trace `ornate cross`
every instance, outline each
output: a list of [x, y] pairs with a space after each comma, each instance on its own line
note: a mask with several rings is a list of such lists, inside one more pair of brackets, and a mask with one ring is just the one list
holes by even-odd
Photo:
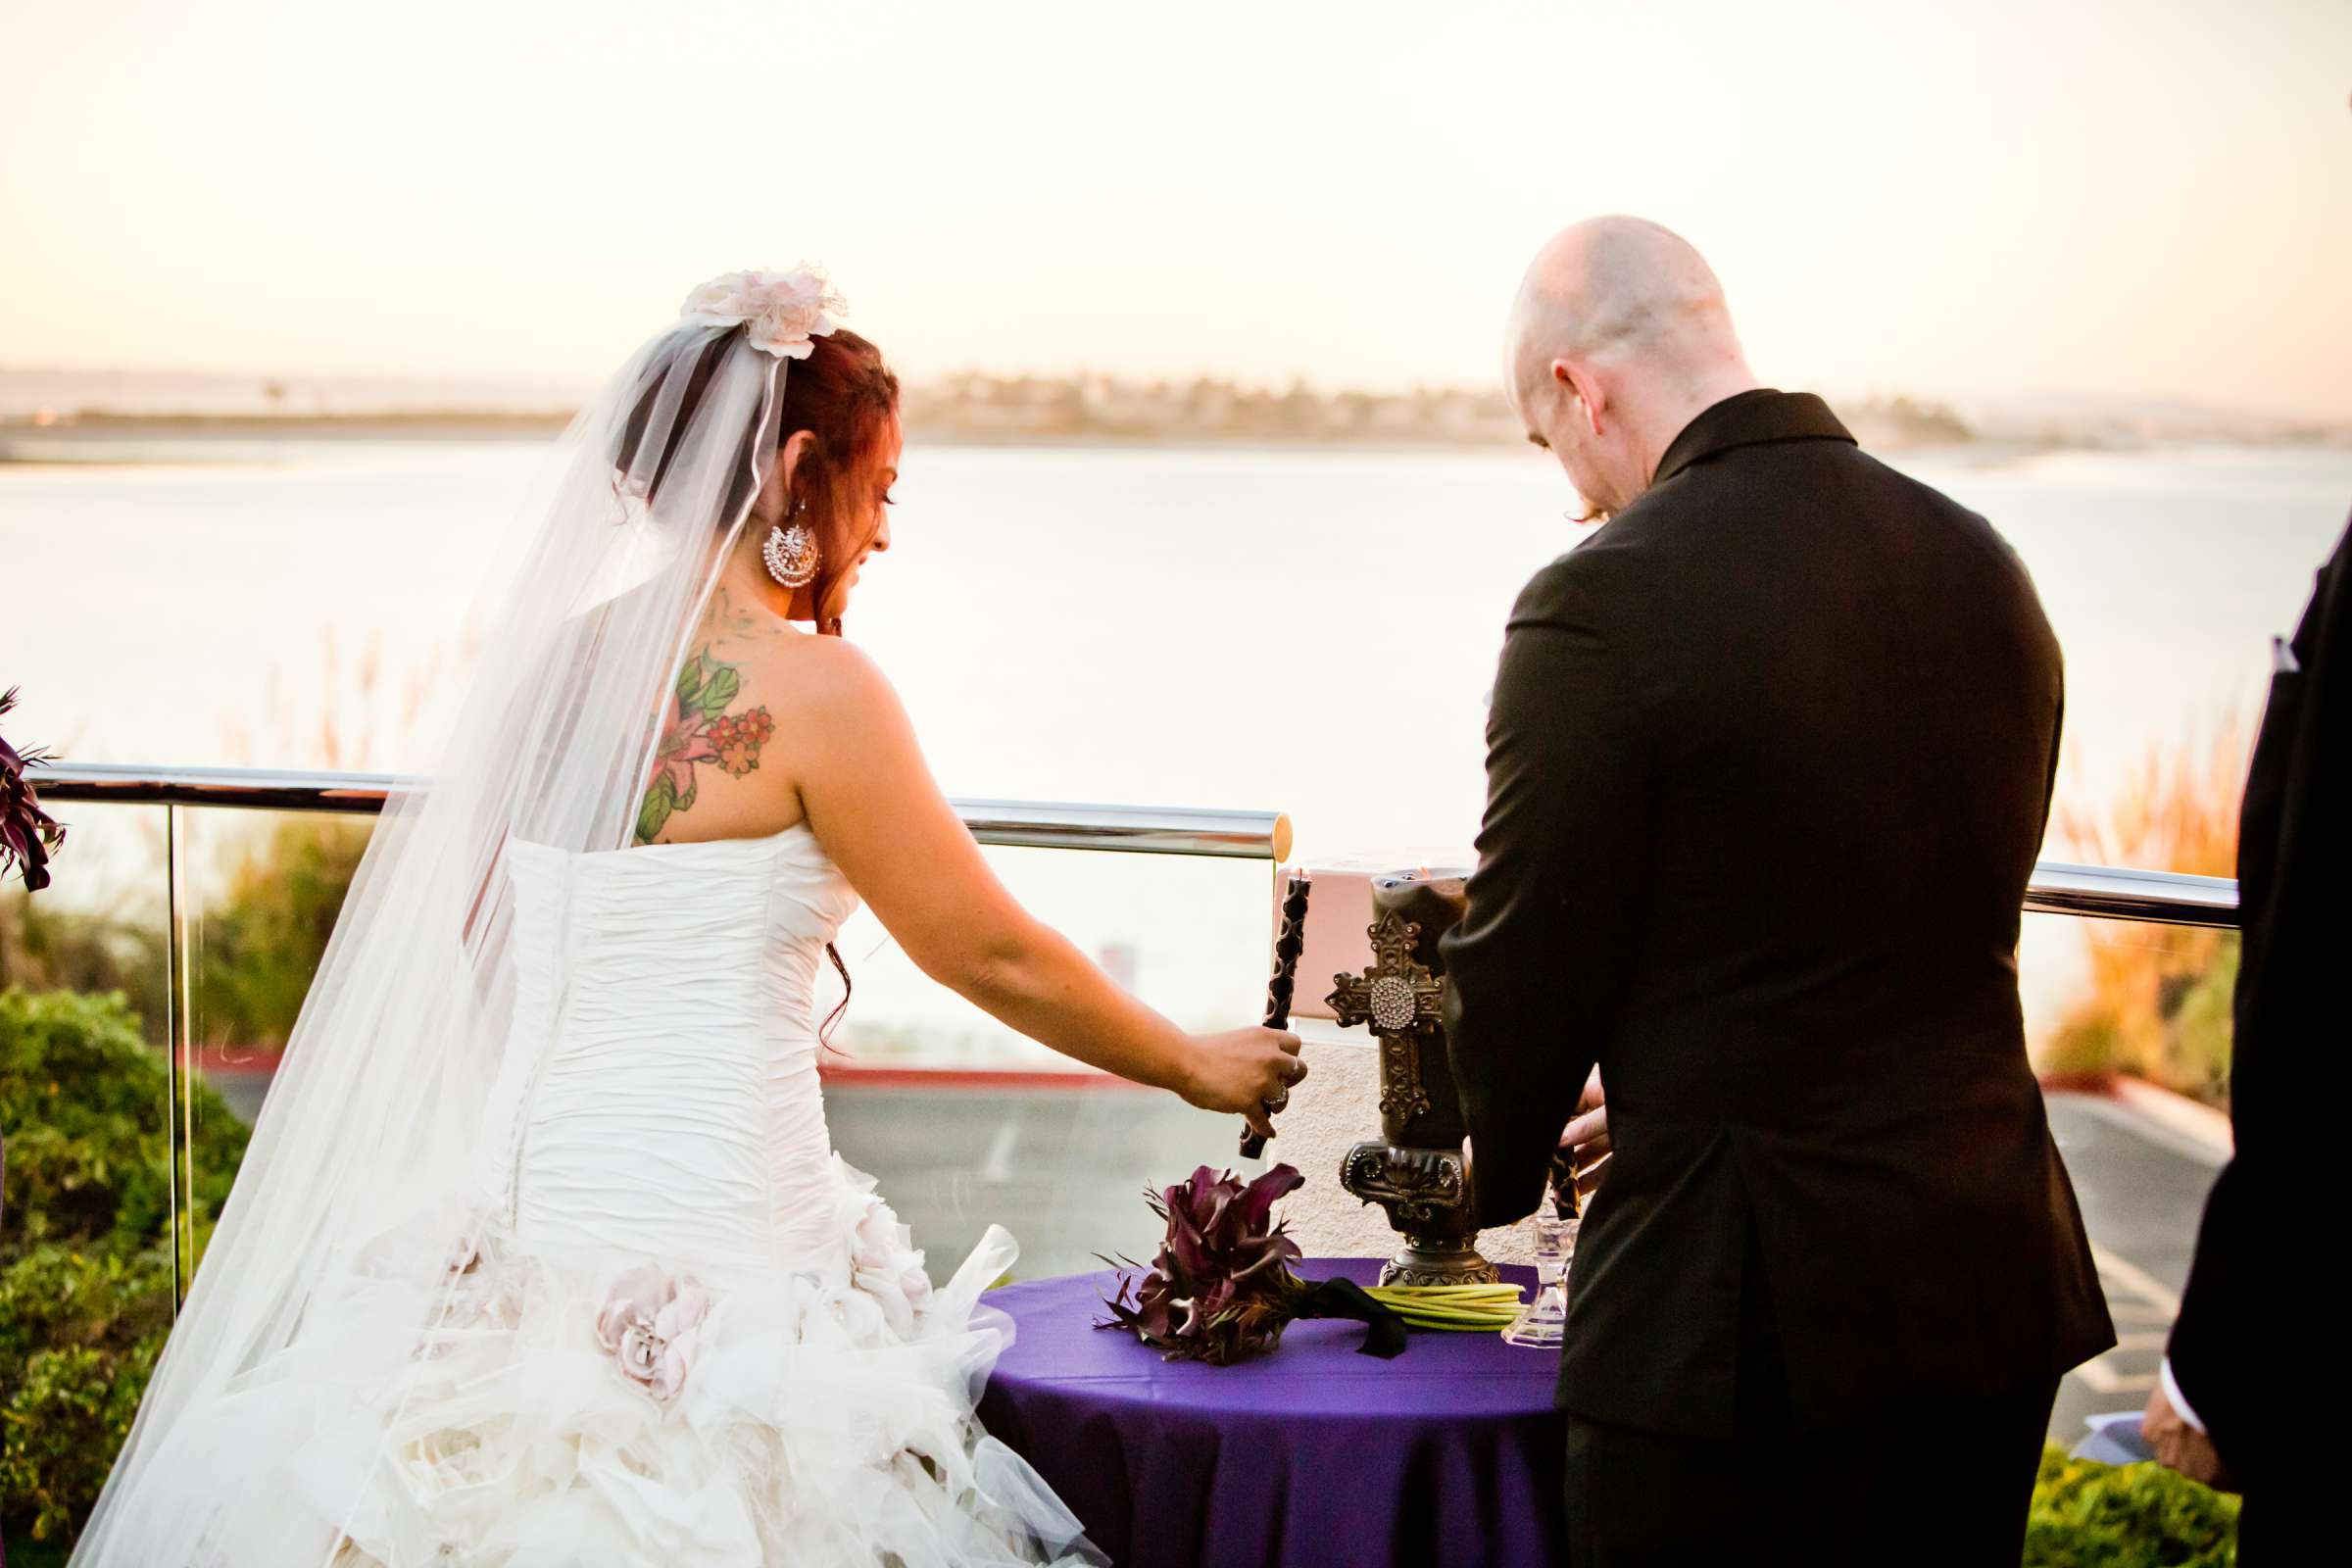
[[1432, 1107], [1420, 1075], [1418, 1036], [1440, 1024], [1444, 984], [1412, 956], [1421, 928], [1393, 911], [1382, 913], [1368, 929], [1375, 962], [1360, 977], [1335, 973], [1336, 988], [1326, 1000], [1342, 1027], [1366, 1022], [1382, 1041], [1381, 1112], [1385, 1122], [1397, 1128]]

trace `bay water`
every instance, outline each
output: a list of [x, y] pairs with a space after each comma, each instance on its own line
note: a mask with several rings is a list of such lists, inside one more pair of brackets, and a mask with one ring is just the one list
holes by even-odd
[[[1578, 541], [1567, 484], [1543, 454], [1271, 448], [916, 446], [906, 453], [890, 554], [869, 564], [848, 625], [897, 682], [945, 788], [961, 796], [1285, 809], [1304, 858], [1366, 855], [1405, 863], [1465, 863], [1481, 808], [1484, 702], [1509, 604], [1528, 574]], [[484, 580], [543, 453], [535, 441], [284, 439], [134, 463], [0, 466], [0, 684], [24, 688], [9, 737], [84, 760], [394, 768], [414, 712], [460, 691], [466, 645], [498, 592]], [[1991, 518], [2029, 564], [2067, 655], [2070, 702], [2062, 799], [2100, 811], [2153, 749], [2208, 744], [2231, 717], [2250, 732], [2270, 666], [2270, 636], [2287, 633], [2352, 501], [2352, 452], [2281, 448], [2004, 454], [1960, 447], [1889, 459]], [[996, 856], [1018, 892], [1186, 1022], [1246, 1022], [1263, 981], [1266, 867], [1009, 850]], [[928, 1061], [1029, 1059], [986, 1019], [923, 983], [867, 921], [844, 941], [861, 987], [849, 1041]], [[2072, 983], [2068, 934], [2035, 920], [2026, 956], [2030, 1004], [2044, 1015]]]

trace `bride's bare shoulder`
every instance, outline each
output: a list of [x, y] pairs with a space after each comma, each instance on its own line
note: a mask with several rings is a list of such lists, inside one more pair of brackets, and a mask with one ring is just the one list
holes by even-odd
[[899, 711], [898, 698], [882, 668], [866, 651], [841, 637], [822, 636], [788, 628], [776, 634], [746, 639], [734, 644], [741, 657], [745, 687], [756, 691], [778, 715], [821, 723], [825, 733], [838, 734], [841, 727], [866, 716], [889, 716]]
[[758, 660], [760, 672], [778, 688], [778, 696], [798, 706], [829, 707], [871, 697], [889, 690], [889, 682], [878, 663], [862, 648], [840, 637], [797, 633], [762, 650]]

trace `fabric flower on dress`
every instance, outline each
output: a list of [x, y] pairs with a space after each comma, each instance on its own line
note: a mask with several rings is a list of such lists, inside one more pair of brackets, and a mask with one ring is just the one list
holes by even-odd
[[927, 1305], [933, 1287], [923, 1265], [923, 1254], [913, 1248], [910, 1230], [872, 1189], [869, 1177], [865, 1188], [848, 1184], [843, 1190], [853, 1285], [879, 1307], [892, 1333], [903, 1340], [913, 1334], [917, 1317]]
[[847, 306], [820, 270], [807, 264], [790, 271], [747, 270], [722, 275], [698, 286], [683, 304], [680, 319], [693, 324], [741, 324], [751, 346], [781, 358], [805, 360], [812, 353], [812, 338], [831, 335]]
[[696, 1332], [710, 1309], [708, 1294], [692, 1276], [670, 1276], [649, 1263], [620, 1276], [612, 1286], [596, 1323], [599, 1342], [614, 1355], [623, 1375], [644, 1386], [658, 1401], [668, 1402], [682, 1389], [696, 1351]]
[[[420, 1360], [446, 1356], [454, 1343], [486, 1328], [510, 1328], [521, 1318], [528, 1287], [527, 1271], [502, 1250], [493, 1215], [476, 1205], [460, 1216], [442, 1221], [449, 1228], [436, 1233], [448, 1238], [439, 1257], [442, 1277], [432, 1321], [422, 1332], [415, 1351]], [[422, 1257], [412, 1254], [408, 1267], [421, 1265]]]

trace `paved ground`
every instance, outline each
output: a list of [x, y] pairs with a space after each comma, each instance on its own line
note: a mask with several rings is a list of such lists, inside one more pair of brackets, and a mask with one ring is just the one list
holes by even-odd
[[2188, 1269], [2205, 1197], [2226, 1156], [2124, 1104], [2101, 1097], [2055, 1092], [2047, 1098], [2051, 1122], [2076, 1189], [2118, 1335], [2119, 1345], [2065, 1379], [2052, 1419], [2052, 1435], [2071, 1445], [2083, 1431], [2082, 1416], [2142, 1406], [2148, 1396]]
[[[992, 1221], [1008, 1225], [1025, 1247], [1016, 1272], [1026, 1278], [1098, 1267], [1097, 1253], [1121, 1251], [1147, 1259], [1159, 1232], [1140, 1198], [1148, 1183], [1170, 1181], [1199, 1163], [1234, 1160], [1234, 1130], [1227, 1119], [1194, 1111], [1163, 1096], [1119, 1089], [1054, 1091], [836, 1084], [826, 1090], [835, 1140], [847, 1159], [875, 1175], [938, 1271], [953, 1267]], [[2092, 1237], [2121, 1345], [2065, 1380], [2052, 1420], [2053, 1435], [2072, 1444], [2086, 1414], [2138, 1407], [2145, 1399], [2187, 1268], [2198, 1216], [2221, 1155], [2115, 1101], [2061, 1092], [2049, 1099], [2050, 1116]]]

